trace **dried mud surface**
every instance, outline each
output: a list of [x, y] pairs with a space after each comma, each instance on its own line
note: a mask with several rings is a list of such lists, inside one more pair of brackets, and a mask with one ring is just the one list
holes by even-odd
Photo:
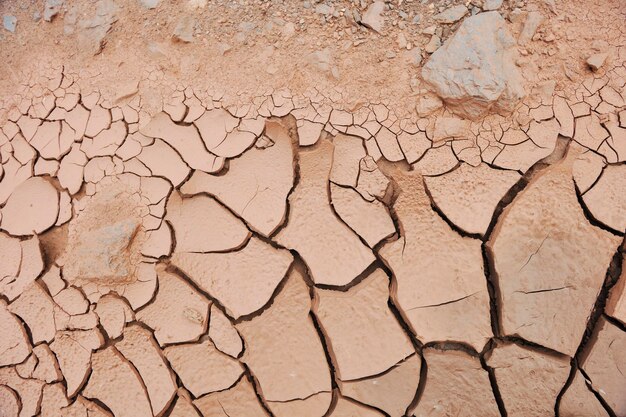
[[299, 417], [546, 416], [565, 417], [626, 416], [626, 3], [622, 0], [317, 1], [131, 0], [0, 1], [0, 279], [0, 417]]

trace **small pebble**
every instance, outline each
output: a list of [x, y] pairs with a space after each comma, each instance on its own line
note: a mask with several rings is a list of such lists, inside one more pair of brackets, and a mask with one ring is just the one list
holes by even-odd
[[18, 19], [14, 16], [10, 15], [4, 15], [3, 20], [3, 25], [6, 30], [11, 32], [14, 33], [16, 28], [17, 20]]

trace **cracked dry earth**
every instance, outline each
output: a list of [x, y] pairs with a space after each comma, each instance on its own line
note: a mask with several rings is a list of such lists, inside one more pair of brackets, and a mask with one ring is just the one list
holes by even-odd
[[329, 417], [474, 416], [575, 417], [626, 416], [626, 5], [623, 0], [572, 1], [526, 0], [417, 1], [233, 2], [190, 0], [6, 1], [0, 3], [4, 26], [0, 46], [0, 417]]

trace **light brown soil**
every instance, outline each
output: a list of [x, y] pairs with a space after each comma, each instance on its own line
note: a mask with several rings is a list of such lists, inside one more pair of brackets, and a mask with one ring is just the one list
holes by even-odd
[[[621, 0], [574, 1], [506, 0], [489, 12], [493, 0], [448, 1], [404, 0], [381, 3], [350, 1], [65, 0], [50, 21], [33, 17], [56, 3], [8, 1], [0, 2], [0, 16], [9, 18], [0, 33], [0, 416], [232, 417], [519, 416], [626, 416], [626, 283], [626, 3]], [[486, 16], [504, 26], [495, 36], [484, 26], [469, 34], [468, 58], [455, 69], [457, 55], [445, 56], [446, 67], [422, 73], [423, 67], [453, 48], [468, 24]], [[502, 94], [486, 101], [491, 79]], [[436, 85], [432, 73], [447, 79]], [[479, 91], [472, 97], [455, 91]]]

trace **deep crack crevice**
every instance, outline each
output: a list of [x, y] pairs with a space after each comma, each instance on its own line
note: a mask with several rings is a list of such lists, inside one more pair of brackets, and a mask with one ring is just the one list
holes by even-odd
[[585, 217], [590, 224], [614, 235], [621, 237], [625, 235], [626, 231], [620, 231], [616, 230], [596, 219], [592, 212], [588, 207], [584, 200], [583, 195], [580, 191], [576, 183], [572, 178], [573, 184], [574, 182], [575, 193], [579, 204]]
[[616, 251], [611, 260], [606, 272], [604, 281], [586, 325], [581, 341], [575, 354], [575, 357], [580, 360], [584, 352], [598, 322], [604, 311], [611, 289], [618, 281], [623, 270], [624, 250], [626, 247], [626, 237]]

